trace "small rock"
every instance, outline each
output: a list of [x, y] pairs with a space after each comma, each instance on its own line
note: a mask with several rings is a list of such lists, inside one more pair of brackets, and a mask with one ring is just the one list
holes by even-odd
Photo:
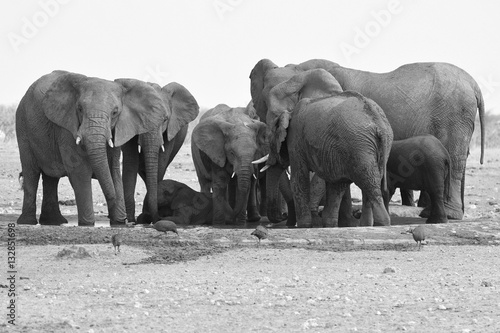
[[447, 307], [441, 304], [438, 306], [439, 311], [440, 310], [447, 310]]
[[486, 287], [492, 287], [493, 285], [491, 282], [483, 280], [481, 283], [481, 286]]
[[394, 273], [396, 272], [395, 268], [391, 267], [386, 267], [383, 271], [383, 273]]

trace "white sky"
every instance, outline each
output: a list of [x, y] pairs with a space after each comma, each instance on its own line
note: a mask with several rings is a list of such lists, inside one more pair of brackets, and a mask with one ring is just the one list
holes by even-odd
[[[245, 106], [250, 99], [249, 73], [259, 59], [268, 58], [281, 66], [314, 58], [326, 58], [347, 67], [380, 72], [390, 71], [405, 63], [431, 61], [452, 63], [466, 70], [476, 79], [482, 88], [487, 110], [494, 109], [494, 113], [500, 113], [500, 1], [428, 0], [424, 1], [394, 0], [361, 1], [345, 0], [160, 0], [156, 1], [140, 0], [50, 0], [28, 1], [0, 0], [0, 104], [11, 104], [20, 100], [31, 83], [41, 76], [56, 69], [62, 69], [87, 75], [110, 79], [129, 77], [165, 84], [174, 80], [188, 88], [202, 107], [212, 107], [219, 103], [225, 103], [231, 106]], [[358, 53], [346, 54], [341, 47], [350, 48]], [[370, 33], [364, 40], [358, 31]]]

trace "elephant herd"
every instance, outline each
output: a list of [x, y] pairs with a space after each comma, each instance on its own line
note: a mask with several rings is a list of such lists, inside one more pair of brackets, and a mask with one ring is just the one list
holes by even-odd
[[[192, 156], [201, 189], [201, 194], [178, 182], [163, 179], [166, 169], [184, 142], [190, 122], [198, 116], [199, 107], [195, 99], [185, 87], [175, 82], [163, 86], [134, 79], [106, 80], [63, 71], [55, 71], [40, 78], [31, 85], [19, 104], [16, 114], [16, 127], [24, 184], [23, 208], [17, 224], [36, 224], [36, 196], [40, 175], [42, 176], [43, 196], [39, 222], [43, 225], [59, 225], [67, 222], [60, 212], [58, 201], [58, 181], [67, 175], [75, 194], [79, 226], [95, 225], [91, 179], [97, 179], [106, 199], [111, 227], [136, 221], [134, 193], [138, 174], [144, 180], [147, 190], [142, 213], [136, 220], [140, 223], [154, 222], [167, 215], [175, 215], [178, 223], [244, 224], [248, 221], [257, 221], [265, 214], [273, 224], [287, 218], [287, 227], [320, 227], [390, 225], [389, 201], [396, 188], [400, 188], [404, 204], [413, 204], [412, 190], [421, 190], [421, 200], [427, 199], [427, 207], [421, 214], [430, 223], [444, 223], [451, 219], [463, 219], [465, 167], [477, 109], [481, 127], [481, 164], [484, 156], [484, 104], [482, 94], [475, 80], [462, 69], [447, 63], [418, 63], [404, 65], [389, 73], [374, 73], [346, 68], [327, 60], [316, 59], [280, 67], [267, 59], [261, 59], [250, 72], [251, 102], [245, 107], [230, 107], [222, 103], [206, 112], [192, 132], [191, 144]], [[352, 215], [350, 183], [354, 183], [362, 190], [362, 211], [359, 220]], [[321, 216], [317, 212], [321, 200], [325, 204]], [[289, 214], [284, 216], [284, 201]]]

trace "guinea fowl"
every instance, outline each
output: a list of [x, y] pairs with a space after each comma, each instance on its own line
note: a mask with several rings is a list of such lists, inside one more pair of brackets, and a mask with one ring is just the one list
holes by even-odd
[[160, 220], [158, 221], [152, 225], [152, 229], [153, 228], [160, 232], [164, 232], [165, 234], [169, 231], [173, 232], [177, 234], [178, 237], [179, 235], [177, 229], [177, 224], [176, 226], [175, 222], [168, 220]]
[[262, 239], [266, 239], [268, 236], [268, 229], [264, 226], [260, 225], [256, 227], [256, 229], [250, 234], [258, 238], [259, 244], [260, 245], [261, 238]]
[[117, 253], [117, 249], [119, 253], [120, 251], [120, 246], [122, 242], [122, 235], [120, 234], [115, 234], [111, 237], [111, 241], [114, 247], [115, 251], [115, 256]]
[[418, 245], [419, 250], [420, 250], [422, 241], [424, 241], [426, 236], [425, 227], [423, 226], [417, 226], [416, 228], [410, 229], [409, 228], [408, 233], [411, 233], [413, 236], [413, 238]]

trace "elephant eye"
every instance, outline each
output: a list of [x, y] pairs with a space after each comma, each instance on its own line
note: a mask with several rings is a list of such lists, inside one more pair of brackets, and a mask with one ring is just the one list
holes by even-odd
[[115, 107], [112, 112], [112, 117], [113, 117], [117, 116], [118, 112], [118, 107]]
[[79, 113], [83, 113], [83, 108], [81, 104], [78, 104], [77, 106], [77, 110]]

